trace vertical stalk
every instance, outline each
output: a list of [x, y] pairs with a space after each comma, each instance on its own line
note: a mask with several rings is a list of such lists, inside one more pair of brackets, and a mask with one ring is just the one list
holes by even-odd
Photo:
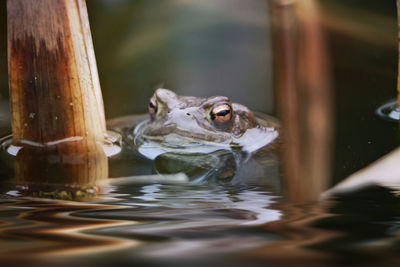
[[27, 181], [34, 183], [62, 180], [66, 184], [69, 178], [78, 183], [88, 183], [92, 180], [107, 176], [107, 161], [101, 147], [106, 129], [103, 104], [88, 19], [85, 0], [7, 0], [8, 44], [8, 56], [11, 116], [13, 144], [23, 148], [18, 154], [16, 167], [17, 179], [21, 184]]
[[81, 0], [7, 0], [8, 28], [9, 83], [10, 87], [12, 127], [14, 143], [19, 144], [23, 140], [40, 143], [44, 143], [77, 136], [89, 139], [102, 139], [105, 131], [104, 112], [96, 65], [88, 23], [85, 1]]
[[397, 7], [397, 14], [398, 32], [398, 73], [397, 82], [398, 100], [398, 104], [400, 107], [400, 0], [398, 0], [396, 1]]

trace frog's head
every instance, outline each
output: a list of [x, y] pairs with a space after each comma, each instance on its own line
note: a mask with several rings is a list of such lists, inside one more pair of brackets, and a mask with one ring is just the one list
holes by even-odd
[[233, 146], [242, 147], [248, 143], [252, 146], [264, 137], [266, 141], [261, 141], [261, 145], [271, 141], [271, 133], [275, 133], [273, 139], [278, 135], [274, 128], [268, 128], [260, 126], [253, 113], [246, 107], [240, 104], [232, 103], [227, 97], [221, 96], [216, 96], [208, 98], [202, 98], [187, 96], [179, 96], [167, 89], [158, 89], [151, 98], [148, 104], [148, 111], [150, 115], [150, 119], [145, 124], [141, 125], [136, 129], [136, 133], [147, 139], [161, 142], [164, 146], [175, 147], [183, 147], [204, 144], [223, 147], [231, 147]]

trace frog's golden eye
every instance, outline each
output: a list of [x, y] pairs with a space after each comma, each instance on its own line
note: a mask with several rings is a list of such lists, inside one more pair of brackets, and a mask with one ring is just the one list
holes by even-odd
[[153, 116], [157, 113], [158, 107], [156, 98], [153, 96], [150, 100], [148, 104], [148, 111], [151, 116]]
[[216, 106], [212, 109], [210, 113], [210, 117], [213, 122], [218, 125], [222, 125], [230, 121], [232, 117], [232, 109], [230, 105], [225, 103]]

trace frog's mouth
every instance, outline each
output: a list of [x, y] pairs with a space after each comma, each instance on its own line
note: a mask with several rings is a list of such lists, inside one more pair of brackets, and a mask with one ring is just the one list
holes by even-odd
[[232, 144], [232, 139], [226, 137], [217, 139], [213, 138], [206, 134], [194, 133], [190, 133], [174, 128], [168, 129], [164, 127], [162, 131], [152, 130], [147, 129], [148, 121], [144, 121], [137, 125], [134, 131], [134, 143], [140, 153], [150, 159], [154, 159], [159, 155], [170, 152], [182, 154], [188, 154], [199, 153], [206, 154], [221, 150], [230, 150], [234, 147], [239, 147], [235, 144]]
[[[207, 154], [212, 153], [216, 151], [223, 150], [231, 150], [232, 148], [229, 144], [225, 145], [220, 145], [222, 144], [208, 142], [204, 143], [194, 142], [191, 140], [182, 140], [189, 138], [179, 136], [174, 134], [168, 135], [168, 139], [158, 140], [152, 136], [148, 138], [142, 136], [141, 140], [137, 142], [140, 139], [135, 139], [135, 143], [139, 152], [146, 157], [153, 160], [158, 156], [162, 154], [171, 152], [179, 154]], [[179, 139], [180, 143], [171, 142], [170, 138], [171, 139], [175, 139], [175, 138]]]
[[178, 127], [174, 124], [163, 125], [163, 127], [155, 127], [150, 124], [148, 120], [137, 125], [134, 132], [134, 135], [140, 138], [157, 142], [164, 146], [169, 147], [177, 147], [181, 148], [196, 145], [212, 145], [216, 146], [229, 147], [233, 139], [232, 134], [226, 133], [208, 130], [204, 130], [200, 132], [196, 132], [195, 130], [182, 129]]
[[215, 146], [221, 148], [231, 148], [233, 144], [233, 146], [238, 146], [229, 142], [218, 142], [203, 140], [185, 136], [180, 135], [175, 133], [172, 133], [167, 135], [161, 136], [152, 136], [143, 134], [142, 137], [144, 139], [152, 142], [157, 143], [161, 146], [168, 148], [184, 149], [189, 148], [204, 146]]

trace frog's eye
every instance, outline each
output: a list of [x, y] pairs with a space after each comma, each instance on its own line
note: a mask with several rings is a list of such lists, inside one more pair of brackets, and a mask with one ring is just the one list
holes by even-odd
[[157, 113], [158, 107], [156, 98], [153, 96], [150, 100], [148, 104], [148, 111], [151, 116], [153, 116]]
[[232, 117], [232, 109], [230, 105], [225, 103], [216, 106], [212, 109], [210, 113], [210, 117], [213, 122], [218, 125], [222, 125], [230, 121]]

